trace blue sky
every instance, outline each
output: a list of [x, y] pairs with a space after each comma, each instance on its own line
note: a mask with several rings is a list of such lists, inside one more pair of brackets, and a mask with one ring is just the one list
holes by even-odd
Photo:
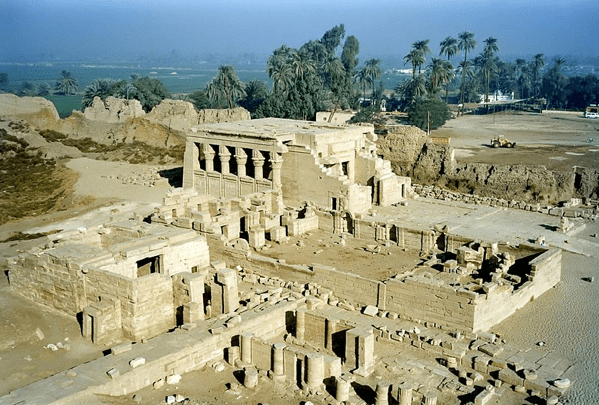
[[410, 1], [398, 0], [346, 1], [218, 0], [1, 0], [0, 5], [0, 60], [10, 59], [16, 56], [42, 54], [63, 57], [120, 55], [133, 57], [150, 53], [156, 55], [167, 54], [173, 49], [182, 54], [210, 52], [228, 54], [254, 53], [267, 55], [283, 43], [296, 48], [310, 39], [320, 38], [326, 30], [340, 23], [345, 25], [347, 35], [354, 35], [359, 39], [361, 55], [408, 54], [411, 42], [430, 38], [433, 55], [439, 52], [439, 42], [449, 35], [455, 36], [464, 30], [474, 32], [479, 45], [475, 52], [480, 52], [482, 41], [489, 36], [498, 37], [501, 55], [599, 55], [599, 8], [595, 1], [563, 0], [528, 1], [462, 0], [448, 1], [432, 0]]

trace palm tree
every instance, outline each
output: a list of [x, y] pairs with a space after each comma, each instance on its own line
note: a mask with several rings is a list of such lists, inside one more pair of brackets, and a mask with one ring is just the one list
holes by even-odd
[[363, 94], [362, 95], [362, 100], [365, 100], [365, 90], [367, 86], [369, 83], [368, 79], [365, 73], [365, 68], [363, 68], [358, 70], [354, 77], [354, 81], [357, 83], [362, 90]]
[[543, 76], [543, 93], [547, 100], [547, 109], [551, 103], [553, 105], [558, 105], [560, 99], [564, 100], [563, 94], [567, 81], [561, 71], [566, 62], [566, 60], [560, 57], [553, 58], [554, 66]]
[[380, 79], [382, 73], [380, 65], [381, 61], [382, 60], [374, 58], [366, 61], [364, 69], [364, 74], [372, 86], [372, 94], [374, 97], [375, 90], [375, 86], [374, 84], [375, 80]]
[[[457, 39], [450, 36], [447, 36], [440, 44], [441, 49], [439, 55], [446, 55], [448, 63], [452, 57], [459, 51]], [[446, 87], [446, 103], [448, 102], [449, 82], [447, 82]], [[453, 64], [450, 68], [453, 69]]]
[[75, 94], [78, 88], [77, 81], [72, 75], [70, 71], [62, 70], [61, 74], [56, 82], [55, 89], [60, 93], [67, 95]]
[[475, 58], [475, 65], [478, 69], [485, 87], [484, 99], [485, 103], [489, 101], [488, 94], [489, 96], [490, 79], [497, 71], [498, 68], [497, 63], [498, 59], [491, 53], [484, 50], [482, 54]]
[[134, 99], [138, 92], [137, 88], [132, 84], [130, 83], [122, 83], [118, 88], [116, 91], [116, 95], [117, 97], [129, 100]]
[[337, 57], [330, 57], [325, 60], [320, 69], [324, 76], [323, 79], [324, 83], [329, 87], [330, 87], [340, 79], [344, 77], [346, 72], [344, 65], [341, 60]]
[[[476, 47], [477, 43], [474, 38], [474, 33], [464, 31], [458, 35], [458, 49], [464, 52], [464, 61], [467, 61], [467, 54], [469, 50], [473, 50]], [[461, 98], [460, 99], [461, 103], [465, 102], [464, 101], [464, 89], [465, 89], [464, 85], [465, 81], [464, 70], [462, 70]]]
[[521, 98], [526, 98], [530, 97], [531, 88], [532, 80], [532, 74], [531, 67], [526, 63], [521, 69], [519, 77], [517, 82], [521, 93], [520, 94]]
[[108, 79], [98, 79], [94, 80], [91, 84], [84, 89], [82, 100], [82, 104], [83, 108], [91, 106], [95, 97], [99, 97], [100, 99], [105, 100], [109, 96], [111, 96], [115, 94], [114, 86], [116, 82], [112, 79], [106, 78]]
[[545, 59], [544, 54], [540, 53], [540, 54], [535, 55], [533, 61], [531, 62], [532, 80], [532, 84], [533, 92], [534, 96], [538, 96], [540, 89], [540, 71], [545, 65]]
[[491, 55], [495, 55], [496, 51], [497, 53], [499, 49], [497, 42], [499, 41], [497, 39], [493, 37], [489, 37], [483, 41], [485, 44], [484, 51], [485, 53], [489, 53]]
[[207, 84], [207, 90], [209, 98], [213, 101], [218, 101], [219, 108], [221, 105], [221, 96], [224, 96], [226, 102], [229, 108], [233, 108], [237, 100], [245, 95], [245, 86], [238, 77], [232, 65], [221, 65], [218, 69], [217, 75]]
[[422, 65], [426, 62], [426, 55], [431, 53], [431, 51], [429, 47], [428, 48], [428, 43], [431, 41], [427, 39], [428, 40], [422, 40], [414, 42], [412, 45], [413, 50], [414, 50], [419, 53], [420, 57], [419, 61], [421, 62], [418, 64], [419, 74], [421, 73], [421, 69]]
[[432, 63], [428, 66], [430, 75], [429, 90], [429, 95], [434, 96], [444, 84], [448, 84], [453, 77], [453, 67], [451, 62], [442, 59], [436, 58], [432, 58]]
[[309, 58], [305, 52], [297, 51], [292, 54], [291, 60], [289, 64], [291, 70], [296, 80], [304, 80], [306, 75], [315, 73], [316, 69], [314, 62]]
[[425, 59], [423, 55], [419, 52], [416, 50], [412, 49], [404, 58], [404, 65], [408, 63], [412, 64], [412, 78], [414, 78], [415, 77], [416, 69], [420, 64], [424, 64], [425, 63]]
[[458, 50], [459, 51], [457, 39], [450, 36], [447, 36], [440, 44], [440, 50], [441, 48], [439, 55], [443, 55], [447, 56], [447, 60], [450, 60], [450, 58], [457, 54]]
[[465, 92], [466, 84], [465, 79], [469, 81], [474, 77], [474, 73], [473, 69], [472, 62], [468, 60], [464, 60], [459, 62], [458, 69], [458, 73], [460, 73], [462, 77], [462, 83], [460, 87], [460, 91], [462, 95], [462, 103], [463, 101], [463, 96]]

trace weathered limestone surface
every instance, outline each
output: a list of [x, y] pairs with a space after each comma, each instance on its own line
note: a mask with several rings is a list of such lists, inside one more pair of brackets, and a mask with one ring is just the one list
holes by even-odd
[[55, 125], [59, 120], [59, 116], [54, 104], [50, 101], [42, 97], [19, 97], [15, 95], [6, 93], [7, 94], [0, 94], [0, 116], [7, 118], [20, 119], [26, 121], [38, 129], [43, 129]]
[[100, 121], [106, 123], [124, 123], [127, 119], [144, 116], [145, 112], [138, 100], [129, 100], [121, 99], [110, 96], [103, 101], [98, 97], [94, 97], [92, 106], [86, 108], [84, 112], [85, 119], [92, 121]]

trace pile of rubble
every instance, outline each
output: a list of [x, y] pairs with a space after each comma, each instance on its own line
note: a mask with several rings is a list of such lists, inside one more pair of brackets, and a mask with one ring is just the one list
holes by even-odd
[[152, 187], [162, 185], [168, 185], [168, 179], [160, 175], [160, 172], [165, 168], [157, 167], [150, 167], [145, 169], [124, 175], [122, 174], [102, 176], [104, 178], [120, 180], [122, 184], [141, 185], [141, 186]]

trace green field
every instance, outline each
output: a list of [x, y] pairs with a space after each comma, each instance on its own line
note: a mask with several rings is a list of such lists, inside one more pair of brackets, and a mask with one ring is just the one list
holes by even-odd
[[71, 115], [73, 109], [81, 110], [81, 105], [82, 95], [49, 95], [44, 97], [51, 101], [55, 106], [61, 118], [67, 117]]

